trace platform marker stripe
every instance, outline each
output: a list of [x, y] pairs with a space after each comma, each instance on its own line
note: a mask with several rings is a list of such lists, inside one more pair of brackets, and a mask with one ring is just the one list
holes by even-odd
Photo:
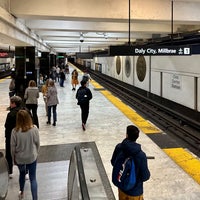
[[161, 133], [161, 130], [160, 130], [155, 126], [148, 121], [143, 118], [138, 114], [131, 108], [125, 104], [118, 98], [112, 95], [109, 91], [105, 90], [100, 92], [109, 100], [121, 111], [136, 125], [142, 130], [142, 132], [146, 134]]
[[197, 182], [200, 184], [200, 160], [196, 157], [195, 157], [188, 152], [182, 148], [173, 148], [169, 149], [163, 149], [164, 152], [176, 163], [188, 174]]
[[103, 89], [103, 87], [99, 84], [93, 80], [91, 82], [93, 86], [97, 89]]

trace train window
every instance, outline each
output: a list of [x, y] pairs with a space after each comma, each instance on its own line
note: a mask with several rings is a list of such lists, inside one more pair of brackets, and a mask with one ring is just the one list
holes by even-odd
[[144, 57], [145, 56], [139, 56], [137, 60], [136, 67], [137, 76], [140, 82], [143, 82], [145, 78], [146, 74], [146, 61]]
[[120, 74], [121, 70], [121, 60], [119, 56], [117, 56], [116, 61], [116, 71], [118, 75]]
[[125, 73], [127, 77], [129, 77], [131, 73], [131, 63], [129, 55], [127, 58], [126, 56], [125, 63]]

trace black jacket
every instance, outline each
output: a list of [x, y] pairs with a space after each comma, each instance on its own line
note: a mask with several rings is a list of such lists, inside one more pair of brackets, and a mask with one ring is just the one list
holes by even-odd
[[134, 158], [136, 170], [136, 184], [134, 188], [130, 190], [125, 192], [127, 195], [134, 196], [138, 196], [143, 194], [143, 182], [148, 180], [150, 177], [150, 172], [148, 168], [147, 159], [146, 154], [142, 151], [141, 146], [140, 144], [131, 141], [126, 138], [122, 142], [117, 145], [116, 146], [112, 156], [111, 163], [114, 166], [115, 163], [119, 154], [119, 152], [123, 151], [127, 158], [128, 157], [132, 156]]
[[20, 107], [13, 107], [15, 108], [11, 108], [10, 112], [7, 114], [7, 118], [6, 119], [4, 127], [5, 125], [5, 135], [6, 139], [10, 139], [12, 130], [16, 125], [16, 117], [18, 110], [19, 112]]

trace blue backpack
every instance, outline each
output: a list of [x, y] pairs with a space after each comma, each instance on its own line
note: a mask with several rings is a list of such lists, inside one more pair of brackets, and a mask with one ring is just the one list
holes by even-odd
[[136, 182], [136, 173], [134, 160], [132, 157], [124, 158], [121, 154], [121, 156], [119, 155], [115, 162], [114, 166], [113, 167], [112, 176], [112, 180], [113, 184], [119, 188], [120, 190], [124, 191], [128, 191], [134, 187]]

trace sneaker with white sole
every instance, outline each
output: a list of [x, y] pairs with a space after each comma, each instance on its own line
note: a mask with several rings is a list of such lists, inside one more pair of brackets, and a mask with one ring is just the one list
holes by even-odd
[[9, 178], [12, 179], [13, 178], [13, 174], [9, 174]]
[[19, 191], [18, 198], [20, 200], [21, 200], [25, 197], [24, 196], [23, 192]]
[[29, 175], [27, 173], [25, 176], [25, 180], [29, 180]]

